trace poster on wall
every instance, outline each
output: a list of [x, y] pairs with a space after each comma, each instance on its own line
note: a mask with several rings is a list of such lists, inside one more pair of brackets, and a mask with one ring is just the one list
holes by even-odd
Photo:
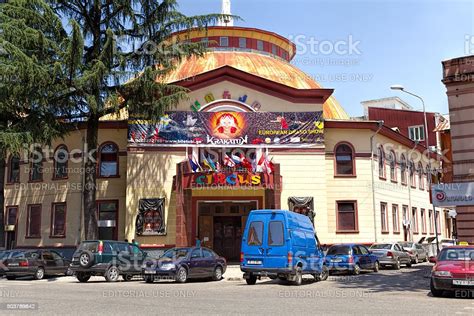
[[164, 198], [154, 198], [150, 199], [139, 199], [138, 214], [136, 220], [136, 234], [140, 236], [141, 235], [165, 235], [166, 233], [164, 221]]
[[256, 145], [275, 146], [307, 146], [323, 144], [324, 140], [322, 111], [317, 112], [197, 112], [177, 111], [179, 112], [166, 112], [161, 118], [159, 122], [152, 122], [144, 120], [130, 120], [128, 130], [128, 144], [145, 145], [204, 145], [227, 146], [252, 146]]

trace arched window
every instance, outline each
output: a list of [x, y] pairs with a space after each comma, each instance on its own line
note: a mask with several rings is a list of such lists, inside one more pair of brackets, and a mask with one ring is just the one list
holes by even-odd
[[15, 154], [10, 156], [8, 166], [8, 183], [19, 183], [20, 181], [20, 159], [19, 155]]
[[423, 166], [421, 162], [419, 162], [418, 165], [417, 169], [419, 180], [419, 189], [424, 190], [424, 170]]
[[407, 162], [404, 154], [403, 153], [400, 157], [400, 163], [401, 179], [401, 183], [406, 185], [407, 183], [407, 176], [406, 172], [407, 166]]
[[381, 145], [378, 149], [378, 161], [379, 177], [384, 179], [386, 178], [385, 161], [385, 154], [382, 146]]
[[41, 148], [40, 147], [36, 147], [31, 154], [31, 158], [30, 181], [32, 182], [36, 182], [43, 181], [43, 153]]
[[350, 144], [346, 143], [342, 143], [335, 146], [335, 161], [336, 165], [335, 176], [347, 176], [356, 175], [355, 168], [354, 148]]
[[415, 170], [415, 165], [413, 161], [414, 160], [410, 160], [409, 165], [409, 172], [410, 184], [412, 187], [416, 187]]
[[99, 151], [99, 177], [114, 177], [118, 176], [118, 147], [114, 143], [105, 143], [100, 146]]
[[54, 160], [54, 168], [53, 179], [66, 179], [68, 178], [68, 174], [67, 170], [68, 166], [68, 161], [69, 155], [67, 147], [65, 145], [61, 145], [56, 148], [53, 158]]
[[394, 151], [393, 150], [389, 152], [388, 158], [390, 165], [390, 177], [391, 181], [397, 182], [396, 162], [396, 156]]

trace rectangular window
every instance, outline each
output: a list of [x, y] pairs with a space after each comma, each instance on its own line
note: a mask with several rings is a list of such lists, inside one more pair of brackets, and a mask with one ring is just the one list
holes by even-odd
[[245, 38], [239, 38], [239, 47], [242, 48], [247, 48], [247, 39]]
[[336, 208], [337, 216], [336, 220], [337, 222], [337, 232], [357, 232], [358, 230], [357, 209], [357, 205], [356, 201], [337, 201], [336, 204], [337, 210]]
[[382, 233], [387, 233], [389, 232], [388, 223], [388, 217], [387, 208], [387, 204], [383, 202], [382, 201], [380, 205], [381, 215], [381, 227]]
[[6, 207], [6, 217], [5, 219], [6, 225], [16, 225], [17, 214], [18, 212], [18, 207], [16, 206], [10, 206]]
[[273, 44], [272, 43], [272, 47], [271, 50], [272, 48], [272, 53], [273, 55], [277, 55], [277, 46]]
[[205, 47], [208, 47], [209, 45], [209, 40], [206, 36], [205, 38], [202, 38], [201, 41]]
[[440, 212], [438, 211], [437, 210], [435, 215], [436, 217], [436, 226], [437, 224], [436, 230], [438, 235], [441, 234], [441, 227], [440, 216]]
[[419, 125], [417, 126], [412, 126], [408, 127], [409, 134], [409, 138], [414, 141], [423, 141], [425, 140], [424, 131], [424, 127], [423, 125]]
[[408, 225], [409, 221], [408, 206], [404, 205], [402, 207], [402, 220], [403, 226], [407, 227], [406, 226]]
[[27, 232], [26, 237], [35, 238], [40, 238], [41, 236], [41, 205], [28, 205], [27, 218]]
[[247, 244], [250, 246], [261, 246], [263, 241], [263, 222], [257, 221], [250, 223], [250, 225], [248, 235], [248, 239]]
[[412, 210], [412, 222], [413, 228], [412, 226], [413, 232], [413, 233], [418, 234], [418, 217], [417, 208], [413, 207]]
[[434, 234], [433, 213], [433, 212], [434, 211], [430, 210], [429, 209], [428, 214], [429, 230], [430, 234]]
[[280, 221], [272, 221], [269, 223], [268, 238], [268, 245], [271, 246], [279, 246], [283, 245], [284, 238], [284, 234], [283, 223]]
[[264, 50], [264, 46], [263, 41], [259, 40], [257, 40], [257, 50], [262, 51]]
[[223, 47], [228, 47], [229, 45], [229, 38], [227, 37], [220, 37], [220, 46]]
[[399, 210], [398, 205], [392, 205], [392, 215], [393, 231], [394, 233], [398, 233], [400, 232], [399, 221]]
[[53, 203], [52, 207], [51, 222], [51, 237], [65, 237], [66, 229], [66, 203]]
[[421, 209], [420, 211], [420, 215], [422, 231], [423, 234], [426, 234], [427, 230], [426, 232], [426, 218], [425, 209]]

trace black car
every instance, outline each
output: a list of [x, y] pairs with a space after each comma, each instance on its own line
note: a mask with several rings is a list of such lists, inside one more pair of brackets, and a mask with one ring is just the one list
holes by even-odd
[[69, 266], [71, 262], [55, 251], [49, 250], [25, 250], [23, 251], [16, 251], [10, 254], [8, 258], [4, 262], [5, 274], [8, 280], [13, 280], [18, 277], [31, 276], [37, 280], [43, 279], [45, 276], [60, 275], [69, 275], [70, 273]]
[[216, 281], [221, 280], [226, 270], [226, 260], [218, 255], [210, 249], [203, 247], [180, 247], [167, 250], [158, 260], [145, 262], [142, 271], [144, 279], [147, 283], [151, 283], [158, 279], [172, 279], [180, 283], [185, 283], [188, 279], [197, 278], [211, 278]]
[[4, 276], [7, 269], [5, 265], [5, 261], [13, 256], [22, 251], [16, 250], [2, 250], [4, 251], [0, 251], [0, 277]]
[[109, 282], [114, 282], [118, 280], [121, 275], [125, 281], [131, 280], [134, 275], [140, 275], [142, 266], [144, 261], [147, 257], [147, 253], [143, 251], [136, 245], [126, 242], [107, 240], [90, 240], [88, 241], [83, 241], [74, 252], [70, 268], [75, 274], [79, 282], [87, 282], [91, 276], [103, 276]]

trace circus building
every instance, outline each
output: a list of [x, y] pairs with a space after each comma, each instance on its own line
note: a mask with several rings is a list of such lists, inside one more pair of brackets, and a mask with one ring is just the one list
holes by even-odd
[[[353, 242], [369, 243], [392, 240], [416, 240], [434, 236], [434, 220], [439, 221], [438, 234], [447, 235], [449, 223], [445, 222], [443, 210], [433, 211], [429, 198], [427, 161], [415, 160], [425, 148], [377, 121], [352, 120], [332, 95], [334, 90], [323, 87], [290, 62], [296, 53], [296, 45], [280, 35], [260, 29], [233, 26], [231, 21], [225, 21], [220, 25], [173, 35], [174, 39], [206, 42], [210, 50], [202, 56], [184, 60], [165, 78], [158, 78], [190, 89], [189, 99], [178, 104], [157, 122], [150, 122], [125, 113], [120, 117], [103, 120], [100, 125], [98, 156], [98, 188], [97, 195], [100, 239], [137, 240], [143, 248], [164, 248], [192, 245], [198, 240], [230, 260], [239, 260], [242, 232], [249, 212], [254, 209], [281, 208], [304, 213], [311, 217], [322, 243]], [[6, 182], [6, 224], [9, 243], [18, 247], [55, 247], [72, 248], [83, 238], [81, 188], [82, 175], [79, 171], [82, 162], [71, 155], [64, 172], [57, 172], [58, 162], [44, 160], [41, 173], [36, 172], [36, 165], [23, 161], [22, 157], [10, 156]], [[53, 147], [70, 151], [83, 146], [81, 140], [86, 130], [80, 129], [62, 140], [57, 140]]]

